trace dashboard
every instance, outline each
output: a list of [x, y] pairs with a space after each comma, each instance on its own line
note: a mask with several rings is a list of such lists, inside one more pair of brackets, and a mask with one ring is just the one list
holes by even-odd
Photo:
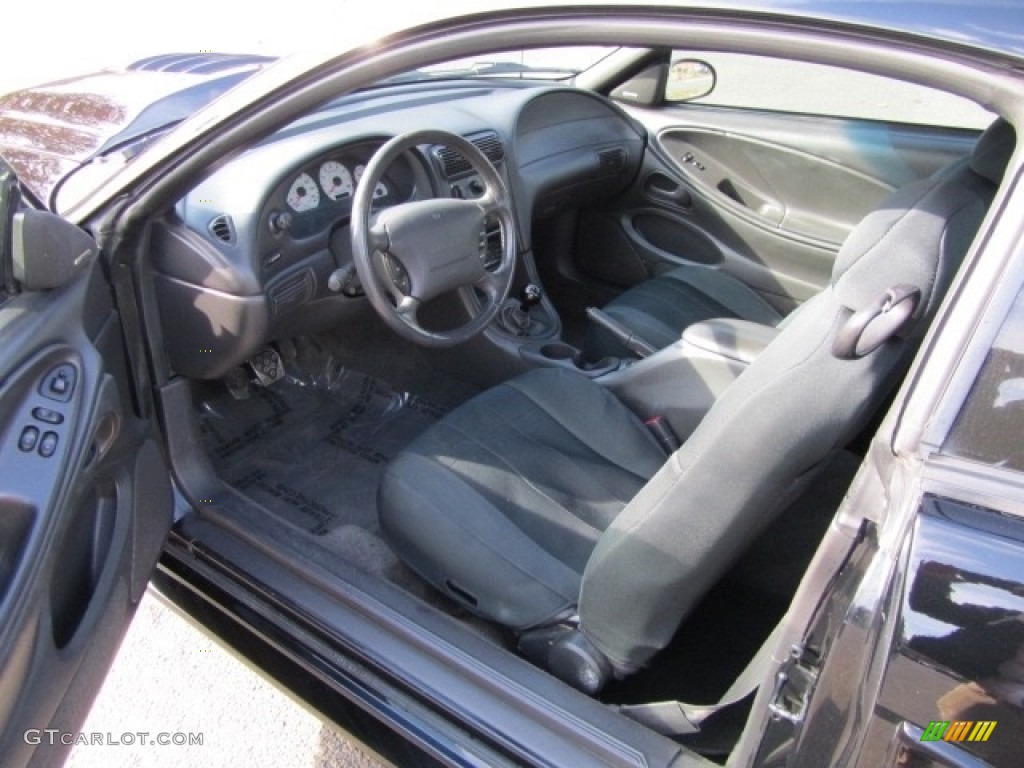
[[[545, 84], [464, 81], [396, 86], [353, 94], [291, 124], [222, 166], [186, 195], [153, 227], [151, 255], [155, 292], [163, 322], [170, 363], [175, 372], [195, 378], [219, 378], [274, 339], [319, 330], [342, 322], [354, 303], [365, 301], [352, 265], [349, 227], [353, 197], [369, 159], [392, 136], [416, 129], [442, 129], [471, 139], [497, 168], [512, 194], [521, 259], [530, 254], [532, 223], [539, 218], [612, 199], [626, 189], [638, 173], [646, 147], [646, 133], [611, 101], [587, 91]], [[483, 185], [461, 155], [445, 146], [423, 146], [407, 151], [387, 169], [372, 193], [375, 208], [441, 197], [478, 197]], [[501, 233], [495, 230], [490, 236], [499, 249]]]

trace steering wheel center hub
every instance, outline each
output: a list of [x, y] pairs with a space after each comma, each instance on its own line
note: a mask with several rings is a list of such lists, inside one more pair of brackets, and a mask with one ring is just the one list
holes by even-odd
[[410, 287], [409, 293], [419, 301], [424, 302], [463, 285], [475, 283], [484, 277], [483, 260], [481, 256], [481, 240], [486, 238], [485, 215], [481, 208], [473, 201], [439, 199], [414, 203], [383, 211], [378, 216], [377, 223], [387, 234], [387, 251], [400, 262], [408, 276]]

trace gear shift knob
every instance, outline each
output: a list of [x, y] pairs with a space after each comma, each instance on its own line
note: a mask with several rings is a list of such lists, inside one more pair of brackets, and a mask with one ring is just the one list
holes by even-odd
[[538, 286], [532, 283], [528, 283], [522, 290], [519, 297], [520, 303], [520, 311], [528, 313], [530, 309], [540, 303], [543, 295], [542, 289]]

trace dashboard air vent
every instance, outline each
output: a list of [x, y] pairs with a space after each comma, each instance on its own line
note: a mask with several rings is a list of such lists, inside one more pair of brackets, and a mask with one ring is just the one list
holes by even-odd
[[[458, 151], [445, 146], [439, 146], [434, 149], [434, 153], [446, 178], [453, 178], [471, 170], [470, 164]], [[499, 163], [504, 157], [504, 151], [503, 146], [497, 134], [492, 132], [488, 132], [468, 137], [472, 143], [478, 147], [493, 164]]]
[[208, 226], [210, 233], [219, 240], [228, 244], [234, 244], [236, 240], [236, 234], [232, 219], [229, 215], [223, 214], [211, 220]]

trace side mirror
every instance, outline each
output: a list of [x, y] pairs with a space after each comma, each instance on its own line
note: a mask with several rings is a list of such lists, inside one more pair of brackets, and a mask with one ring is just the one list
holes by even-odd
[[682, 59], [672, 62], [668, 69], [667, 79], [664, 94], [665, 101], [673, 103], [684, 102], [705, 96], [712, 92], [716, 84], [717, 76], [713, 67], [705, 61], [694, 59]]
[[11, 294], [17, 290], [32, 291], [50, 290], [67, 284], [88, 266], [97, 252], [96, 244], [90, 235], [75, 225], [52, 213], [23, 207], [16, 176], [11, 168], [0, 158], [0, 278], [4, 290]]
[[48, 290], [61, 287], [69, 283], [90, 264], [97, 251], [95, 241], [86, 232], [57, 215], [48, 212], [27, 209], [15, 213], [13, 217], [12, 246], [14, 278], [22, 290], [31, 291]]

